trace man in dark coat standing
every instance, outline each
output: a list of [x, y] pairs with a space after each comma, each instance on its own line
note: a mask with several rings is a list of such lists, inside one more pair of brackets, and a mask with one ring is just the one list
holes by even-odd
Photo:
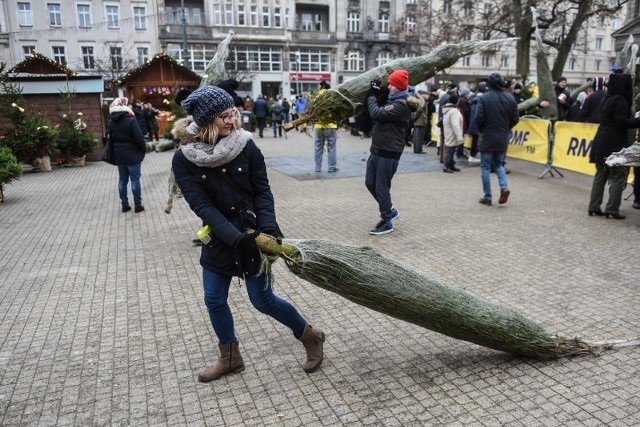
[[259, 133], [259, 137], [262, 138], [264, 130], [266, 126], [266, 122], [267, 116], [269, 112], [269, 108], [267, 103], [263, 96], [264, 95], [258, 95], [257, 99], [253, 102], [253, 111], [255, 115], [257, 120]]
[[479, 98], [475, 119], [480, 133], [479, 142], [479, 148], [481, 159], [481, 174], [484, 195], [478, 202], [487, 206], [491, 206], [492, 198], [490, 177], [491, 169], [495, 170], [500, 188], [499, 204], [506, 203], [510, 193], [504, 164], [512, 127], [519, 123], [519, 111], [514, 97], [504, 90], [505, 79], [500, 73], [492, 73], [489, 78], [487, 84], [490, 90]]
[[587, 96], [578, 114], [578, 122], [595, 123], [600, 123], [601, 109], [601, 105], [602, 101], [606, 95], [604, 88], [605, 78], [603, 77], [596, 77], [592, 83], [593, 92]]

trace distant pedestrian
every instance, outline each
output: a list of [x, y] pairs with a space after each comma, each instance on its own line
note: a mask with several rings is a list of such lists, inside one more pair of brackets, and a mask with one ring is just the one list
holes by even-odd
[[449, 96], [447, 102], [443, 108], [443, 122], [444, 144], [444, 167], [443, 172], [450, 173], [461, 171], [455, 165], [454, 155], [458, 147], [464, 144], [463, 116], [458, 107], [459, 96], [454, 94]]
[[380, 93], [381, 81], [373, 80], [367, 98], [368, 112], [373, 121], [372, 140], [369, 157], [367, 161], [365, 183], [366, 187], [377, 203], [381, 220], [368, 232], [373, 235], [382, 235], [393, 231], [393, 220], [399, 217], [399, 211], [393, 207], [390, 191], [392, 179], [397, 170], [400, 158], [404, 150], [406, 132], [410, 125], [411, 110], [407, 100], [409, 95], [408, 91], [409, 73], [405, 70], [396, 70], [390, 74], [387, 81], [389, 92], [388, 97], [382, 106], [378, 105], [377, 97]]
[[261, 139], [263, 136], [264, 130], [266, 126], [266, 122], [269, 109], [268, 104], [261, 93], [253, 103], [253, 113], [255, 114], [258, 126], [259, 136]]
[[519, 111], [513, 95], [504, 91], [505, 79], [500, 73], [494, 73], [489, 76], [487, 83], [489, 91], [479, 98], [475, 119], [480, 134], [479, 141], [479, 148], [481, 160], [481, 172], [483, 191], [483, 196], [478, 202], [491, 207], [492, 197], [490, 175], [492, 168], [497, 176], [500, 189], [499, 203], [503, 204], [507, 202], [510, 192], [504, 165], [512, 127], [519, 123]]
[[271, 121], [273, 130], [273, 134], [274, 138], [280, 136], [278, 137], [282, 137], [283, 112], [283, 108], [281, 104], [277, 98], [271, 105]]
[[146, 153], [146, 145], [142, 131], [131, 108], [128, 104], [128, 99], [124, 97], [114, 99], [109, 108], [110, 115], [109, 132], [109, 137], [114, 148], [114, 152], [119, 174], [118, 189], [121, 204], [122, 212], [129, 212], [131, 208], [128, 198], [128, 183], [131, 182], [134, 204], [134, 211], [138, 213], [144, 211], [141, 192], [141, 165]]
[[152, 141], [155, 139], [155, 141], [159, 141], [159, 125], [157, 119], [158, 114], [159, 114], [158, 110], [153, 107], [150, 103], [144, 103], [143, 108], [144, 116], [148, 129], [149, 140]]
[[[314, 128], [314, 148], [315, 170], [316, 173], [321, 172], [322, 163], [325, 146], [327, 151], [328, 172], [333, 173], [338, 172], [337, 163], [337, 123], [328, 123], [316, 122]], [[320, 85], [319, 94], [323, 93], [330, 88], [330, 85], [323, 80]]]

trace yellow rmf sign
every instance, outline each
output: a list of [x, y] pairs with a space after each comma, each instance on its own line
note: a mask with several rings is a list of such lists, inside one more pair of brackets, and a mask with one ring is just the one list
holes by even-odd
[[550, 123], [548, 120], [536, 119], [527, 119], [523, 118], [513, 127], [507, 151], [507, 156], [537, 163], [545, 164], [547, 162], [549, 146], [549, 129]]
[[554, 139], [553, 160], [554, 166], [573, 171], [590, 175], [594, 175], [595, 171], [594, 165], [589, 162], [589, 155], [596, 132], [598, 128], [597, 124], [557, 121], [554, 127], [555, 135]]

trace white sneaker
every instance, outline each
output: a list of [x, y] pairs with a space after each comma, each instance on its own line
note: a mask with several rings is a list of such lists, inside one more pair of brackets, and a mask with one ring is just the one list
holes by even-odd
[[476, 163], [476, 164], [481, 162], [480, 159], [477, 158], [470, 155], [468, 158], [468, 163]]

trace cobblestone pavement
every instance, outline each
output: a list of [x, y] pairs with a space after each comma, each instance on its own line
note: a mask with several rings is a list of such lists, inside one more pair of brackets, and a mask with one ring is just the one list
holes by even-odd
[[[133, 425], [241, 426], [248, 425], [323, 426], [327, 425], [566, 426], [634, 426], [640, 423], [640, 348], [628, 347], [590, 356], [544, 361], [519, 358], [447, 337], [373, 311], [298, 279], [279, 261], [274, 268], [276, 292], [296, 305], [311, 324], [326, 331], [325, 360], [321, 370], [309, 375], [303, 372], [304, 350], [288, 330], [252, 308], [242, 284], [233, 284], [230, 299], [247, 370], [207, 384], [197, 383], [197, 372], [216, 358], [217, 346], [202, 300], [199, 249], [191, 244], [200, 223], [183, 200], [177, 200], [170, 216], [164, 212], [171, 152], [149, 154], [143, 164], [144, 213], [119, 212], [116, 168], [100, 162], [81, 168], [57, 168], [49, 173], [30, 173], [5, 188], [6, 202], [0, 206], [0, 425]], [[432, 146], [421, 156], [407, 149], [392, 188], [394, 205], [402, 212], [391, 235], [371, 236], [367, 232], [378, 220], [377, 206], [364, 188], [363, 175], [369, 142], [340, 131], [338, 174], [314, 173], [312, 140], [294, 131], [285, 138], [266, 137], [257, 141], [267, 160], [279, 221], [287, 237], [316, 238], [374, 247], [384, 255], [432, 273], [499, 304], [516, 309], [554, 333], [594, 341], [637, 338], [640, 334], [638, 255], [640, 215], [626, 200], [621, 211], [629, 217], [623, 221], [586, 216], [591, 177], [565, 172], [565, 178], [538, 178], [543, 166], [509, 159], [511, 197], [506, 205], [483, 206], [478, 203], [481, 192], [479, 169], [460, 161], [461, 173], [442, 174]]]

